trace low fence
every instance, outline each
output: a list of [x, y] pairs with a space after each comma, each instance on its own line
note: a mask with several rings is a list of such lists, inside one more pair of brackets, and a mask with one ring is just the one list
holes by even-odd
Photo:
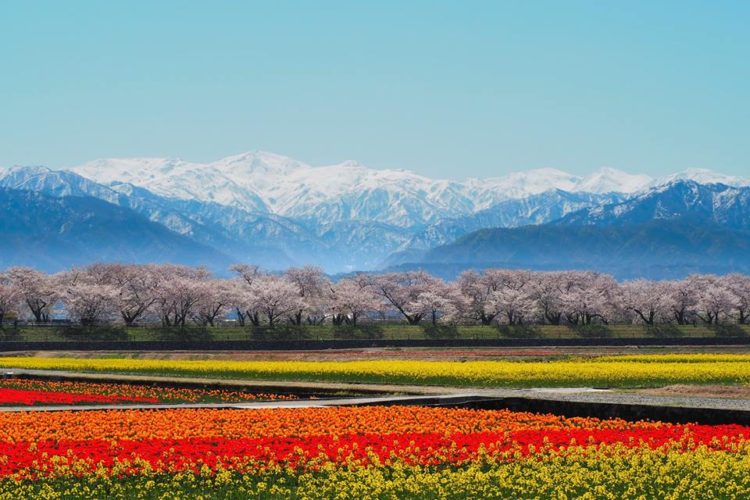
[[479, 347], [494, 348], [537, 347], [614, 347], [637, 346], [750, 346], [750, 337], [679, 337], [665, 338], [643, 337], [629, 338], [562, 338], [442, 339], [360, 339], [326, 340], [228, 340], [162, 341], [158, 340], [134, 341], [0, 341], [0, 352], [73, 350], [80, 351], [229, 351], [306, 350], [388, 348], [474, 348]]

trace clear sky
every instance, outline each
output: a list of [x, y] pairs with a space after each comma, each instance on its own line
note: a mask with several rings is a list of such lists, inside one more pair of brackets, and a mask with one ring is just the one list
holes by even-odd
[[255, 149], [274, 151], [317, 165], [353, 158], [373, 167], [407, 168], [436, 177], [487, 176], [540, 167], [555, 167], [580, 174], [607, 165], [634, 172], [664, 174], [690, 167], [705, 167], [731, 174], [750, 174], [750, 1], [531, 1], [265, 1], [18, 1], [0, 2], [0, 165], [35, 164], [63, 167], [100, 157], [167, 156], [204, 161]]

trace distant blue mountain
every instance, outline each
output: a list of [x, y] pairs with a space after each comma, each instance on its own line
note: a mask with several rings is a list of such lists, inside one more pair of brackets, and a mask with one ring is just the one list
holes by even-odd
[[572, 226], [553, 224], [506, 229], [485, 229], [470, 234], [451, 244], [438, 247], [428, 252], [416, 264], [402, 263], [407, 267], [444, 267], [453, 273], [470, 268], [495, 267], [523, 268], [543, 270], [592, 269], [610, 273], [620, 278], [678, 278], [694, 272], [726, 273], [731, 272], [750, 272], [750, 231], [731, 229], [696, 219], [683, 218], [666, 221], [656, 220], [637, 225], [613, 226]]
[[466, 234], [480, 229], [499, 227], [508, 228], [541, 224], [556, 220], [582, 209], [623, 201], [624, 195], [616, 193], [607, 193], [601, 194], [581, 192], [571, 192], [555, 189], [538, 194], [519, 199], [504, 200], [486, 209], [481, 210], [473, 214], [457, 218], [448, 218], [427, 227], [413, 236], [403, 250], [414, 250], [429, 249], [439, 245], [449, 243]]
[[405, 259], [393, 265], [405, 267], [427, 266], [440, 274], [452, 274], [471, 267], [520, 267], [536, 269], [594, 269], [609, 272], [621, 278], [645, 277], [656, 278], [680, 277], [693, 272], [750, 272], [750, 188], [733, 188], [719, 184], [702, 185], [692, 181], [677, 181], [620, 202], [579, 210], [551, 223], [515, 228], [483, 229], [464, 236], [450, 244], [437, 247], [425, 253], [410, 263]]
[[168, 262], [190, 265], [205, 265], [214, 269], [224, 269], [233, 262], [226, 254], [171, 231], [133, 211], [95, 198], [70, 196], [54, 197], [31, 191], [0, 189], [0, 268], [18, 265], [32, 266], [47, 271], [56, 271], [97, 261], [150, 262]]
[[[145, 189], [127, 184], [104, 186], [67, 171], [54, 171], [44, 167], [16, 167], [0, 180], [0, 187], [34, 191], [55, 197], [68, 196], [97, 198], [131, 210], [195, 243], [216, 249], [236, 262], [254, 262], [270, 269], [281, 269], [294, 263], [280, 247], [296, 234], [304, 233], [304, 229], [295, 227], [284, 220], [278, 221], [270, 214], [252, 214], [236, 208], [210, 203], [169, 198], [156, 195]], [[275, 245], [267, 245], [267, 241], [275, 241]]]

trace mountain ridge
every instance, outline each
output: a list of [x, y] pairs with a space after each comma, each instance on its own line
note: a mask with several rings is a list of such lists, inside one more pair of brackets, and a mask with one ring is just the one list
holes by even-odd
[[467, 234], [446, 245], [437, 246], [420, 254], [406, 254], [390, 261], [393, 266], [424, 265], [444, 265], [455, 269], [487, 264], [544, 269], [588, 268], [609, 272], [621, 278], [648, 277], [674, 278], [693, 272], [750, 272], [750, 187], [732, 187], [721, 184], [700, 184], [694, 181], [674, 180], [668, 184], [619, 202], [599, 205], [575, 211], [552, 222], [515, 228], [485, 228]]
[[[718, 181], [750, 186], [750, 181], [702, 170], [690, 170], [658, 180], [605, 167], [584, 177], [549, 168], [486, 179], [435, 180], [404, 170], [376, 171], [352, 160], [331, 166], [316, 167], [273, 153], [252, 152], [219, 159], [214, 167], [178, 159], [124, 159], [117, 162], [129, 175], [108, 168], [108, 160], [94, 161], [74, 170], [55, 170], [39, 166], [0, 169], [0, 187], [40, 192], [56, 197], [89, 196], [131, 210], [200, 245], [211, 247], [237, 261], [254, 262], [271, 269], [314, 263], [333, 273], [372, 269], [423, 259], [429, 252], [479, 230], [490, 228], [515, 228], [530, 225], [590, 225], [642, 223], [671, 214], [671, 219], [691, 214], [690, 192], [700, 192], [704, 205], [731, 206], [732, 198], [746, 188], [726, 186]], [[716, 220], [750, 221], [743, 210], [736, 213], [727, 208]], [[686, 190], [680, 196], [666, 197], [674, 185]], [[659, 197], [659, 210], [643, 208], [655, 197]], [[239, 194], [246, 197], [233, 204], [232, 199]], [[75, 172], [77, 171], [99, 178], [100, 182]], [[276, 213], [273, 207], [283, 207], [284, 214]], [[629, 220], [623, 214], [642, 214]], [[243, 187], [255, 183], [254, 190]], [[690, 179], [699, 178], [705, 185]]]
[[[353, 160], [331, 165], [315, 166], [273, 153], [253, 151], [203, 163], [161, 158], [101, 159], [68, 168], [74, 172], [100, 183], [124, 182], [145, 187], [160, 195], [209, 201], [253, 211], [265, 211], [289, 217], [304, 218], [315, 215], [325, 223], [347, 220], [374, 220], [404, 227], [432, 224], [443, 218], [467, 215], [488, 208], [504, 200], [522, 198], [556, 189], [572, 192], [586, 192], [598, 194], [613, 192], [631, 194], [660, 182], [646, 175], [625, 173], [610, 167], [601, 168], [586, 176], [578, 176], [552, 168], [544, 168], [482, 179], [468, 178], [461, 181], [431, 178], [403, 169], [373, 169]], [[687, 170], [682, 176], [698, 175]], [[699, 174], [706, 177], [706, 170]]]

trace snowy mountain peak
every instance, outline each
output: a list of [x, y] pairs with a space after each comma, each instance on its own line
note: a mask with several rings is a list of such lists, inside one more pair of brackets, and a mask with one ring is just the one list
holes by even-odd
[[553, 168], [541, 168], [525, 171], [513, 172], [505, 176], [486, 179], [474, 179], [470, 181], [480, 186], [487, 186], [494, 190], [504, 193], [502, 199], [522, 198], [555, 189], [559, 189], [567, 191], [573, 191], [578, 180], [575, 175]]
[[40, 175], [47, 174], [53, 171], [49, 168], [41, 165], [13, 165], [12, 167], [0, 168], [6, 176], [7, 175], [22, 172], [35, 175]]
[[367, 168], [363, 164], [355, 160], [346, 160], [337, 165], [344, 168]]
[[302, 168], [310, 168], [309, 166], [293, 159], [285, 156], [263, 151], [255, 150], [224, 158], [209, 164], [220, 170], [225, 170], [234, 171], [238, 169], [243, 169], [249, 171], [273, 171], [285, 173]]
[[[313, 166], [279, 154], [254, 150], [205, 163], [191, 162], [179, 159], [147, 158], [97, 160], [72, 168], [74, 172], [102, 184], [127, 183], [149, 190], [161, 196], [180, 199], [212, 202], [253, 212], [268, 212], [283, 216], [314, 220], [327, 224], [350, 220], [364, 220], [404, 227], [431, 224], [445, 217], [460, 217], [486, 209], [506, 200], [520, 199], [554, 190], [595, 194], [617, 193], [632, 194], [652, 186], [654, 182], [648, 175], [627, 173], [610, 167], [602, 168], [586, 176], [579, 176], [554, 168], [543, 168], [512, 173], [497, 177], [459, 181], [432, 179], [407, 170], [387, 169], [373, 169], [353, 160], [325, 166]], [[708, 171], [692, 170], [676, 175], [715, 182], [740, 181]]]
[[731, 176], [719, 173], [712, 170], [700, 168], [691, 168], [680, 172], [664, 177], [658, 179], [651, 183], [648, 187], [657, 187], [666, 185], [681, 181], [694, 181], [700, 184], [723, 184], [734, 187], [743, 187], [750, 186], [750, 179], [743, 178], [735, 176]]
[[582, 192], [601, 193], [615, 192], [626, 193], [633, 193], [638, 191], [649, 185], [653, 180], [650, 176], [643, 174], [632, 174], [610, 167], [602, 167], [581, 179], [577, 184], [576, 191]]

